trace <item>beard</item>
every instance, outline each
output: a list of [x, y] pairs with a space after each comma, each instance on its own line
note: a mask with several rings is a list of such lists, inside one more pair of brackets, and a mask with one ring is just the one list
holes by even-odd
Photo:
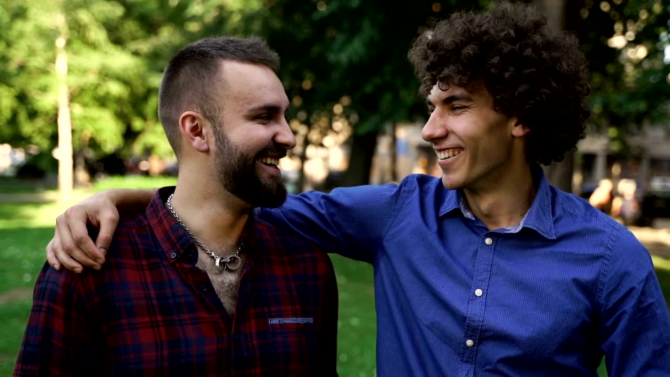
[[255, 156], [251, 156], [235, 146], [220, 128], [215, 126], [214, 133], [217, 147], [215, 153], [216, 177], [226, 190], [253, 207], [264, 207], [273, 208], [281, 206], [287, 198], [287, 190], [280, 178], [267, 182], [261, 179], [256, 172], [256, 161], [259, 156], [266, 156], [283, 157], [286, 153], [284, 149], [271, 142]]

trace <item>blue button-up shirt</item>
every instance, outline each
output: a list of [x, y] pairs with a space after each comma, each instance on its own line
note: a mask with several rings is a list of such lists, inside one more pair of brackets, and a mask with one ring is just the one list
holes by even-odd
[[262, 217], [278, 225], [287, 225], [328, 250], [373, 264], [378, 325], [377, 346], [378, 376], [597, 376], [596, 371], [604, 354], [610, 376], [670, 376], [670, 317], [649, 254], [629, 231], [577, 197], [554, 189], [541, 175], [535, 201], [518, 227], [490, 230], [462, 206], [460, 193], [443, 187], [439, 178], [414, 175], [406, 178], [398, 185], [368, 186], [338, 189], [329, 194], [310, 192], [291, 197], [281, 209], [263, 210]]

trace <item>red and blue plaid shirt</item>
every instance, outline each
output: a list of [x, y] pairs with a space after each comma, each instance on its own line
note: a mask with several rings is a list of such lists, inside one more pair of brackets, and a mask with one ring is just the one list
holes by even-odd
[[332, 265], [327, 255], [302, 238], [256, 219], [245, 230], [242, 237], [248, 257], [243, 269], [235, 315], [231, 318], [218, 297], [205, 271], [196, 267], [198, 252], [192, 240], [163, 204], [174, 188], [163, 188], [157, 193], [144, 214], [120, 222], [102, 271], [87, 270], [79, 275], [45, 266], [36, 283], [33, 306], [14, 373], [15, 376], [301, 376], [336, 376], [337, 289]]

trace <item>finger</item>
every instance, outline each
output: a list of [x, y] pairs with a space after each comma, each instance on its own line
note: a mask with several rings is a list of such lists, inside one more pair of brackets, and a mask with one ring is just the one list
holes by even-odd
[[[101, 266], [84, 254], [84, 252], [79, 249], [72, 238], [70, 230], [63, 217], [58, 217], [56, 223], [57, 231], [60, 238], [60, 247], [56, 249], [56, 255], [60, 262], [67, 268], [76, 272], [82, 272], [76, 270], [77, 266], [81, 270], [83, 270], [82, 265], [89, 267]], [[67, 255], [67, 258], [61, 258], [63, 254]], [[75, 263], [72, 263], [74, 258]], [[59, 251], [63, 252], [62, 254]]]
[[60, 264], [67, 269], [80, 274], [83, 270], [83, 266], [70, 257], [63, 249], [61, 244], [59, 240], [55, 239], [52, 245], [53, 251]]
[[54, 269], [59, 270], [60, 270], [60, 264], [57, 259], [54, 252], [53, 247], [54, 240], [52, 239], [49, 243], [46, 248], [46, 253], [47, 261]]
[[[87, 223], [88, 217], [85, 211], [73, 207], [66, 210], [64, 218], [66, 222], [67, 228], [74, 244], [74, 248], [70, 249], [66, 247], [66, 251], [71, 256], [88, 267], [86, 260], [96, 261], [93, 263], [100, 265], [104, 262], [104, 255], [98, 250], [90, 236], [87, 227]], [[79, 255], [85, 255], [81, 259]], [[61, 241], [65, 243], [65, 238]]]
[[118, 224], [119, 220], [119, 215], [117, 209], [114, 207], [101, 216], [100, 223], [100, 231], [97, 237], [96, 241], [96, 245], [103, 254], [104, 255], [109, 248], [111, 244], [113, 235]]

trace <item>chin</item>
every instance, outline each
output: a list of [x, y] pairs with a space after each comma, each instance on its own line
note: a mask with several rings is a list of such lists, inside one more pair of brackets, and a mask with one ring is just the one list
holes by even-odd
[[450, 190], [455, 190], [459, 189], [463, 187], [463, 183], [459, 180], [453, 178], [455, 177], [449, 177], [445, 175], [442, 175], [441, 179], [444, 187]]

